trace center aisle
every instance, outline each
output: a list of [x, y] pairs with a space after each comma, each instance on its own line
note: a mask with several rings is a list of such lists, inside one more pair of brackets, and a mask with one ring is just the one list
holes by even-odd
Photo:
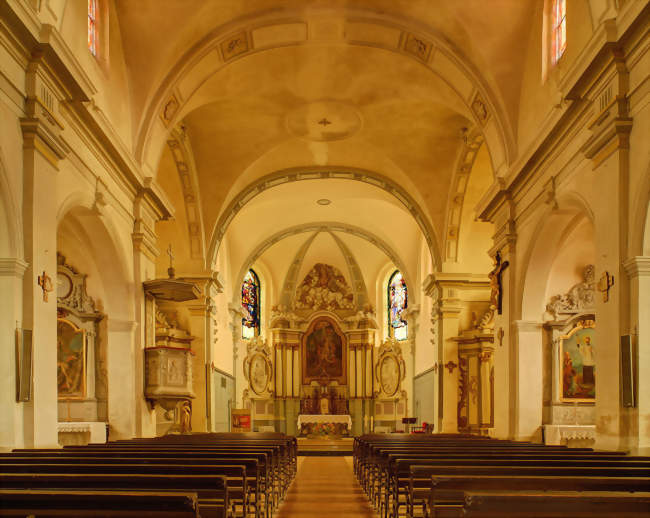
[[331, 517], [342, 518], [359, 518], [366, 517], [371, 518], [376, 516], [368, 502], [353, 473], [351, 457], [304, 457], [299, 459], [298, 472], [277, 514], [277, 518], [295, 518], [302, 517], [325, 518]]

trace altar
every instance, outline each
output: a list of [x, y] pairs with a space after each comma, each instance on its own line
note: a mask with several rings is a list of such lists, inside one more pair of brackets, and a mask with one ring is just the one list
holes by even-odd
[[352, 427], [352, 420], [350, 415], [324, 414], [300, 414], [297, 420], [297, 427], [301, 435], [348, 435]]

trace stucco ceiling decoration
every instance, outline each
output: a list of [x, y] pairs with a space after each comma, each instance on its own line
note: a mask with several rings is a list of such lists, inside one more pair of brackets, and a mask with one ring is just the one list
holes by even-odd
[[357, 133], [361, 127], [362, 121], [359, 111], [352, 105], [338, 101], [322, 100], [304, 104], [290, 111], [286, 118], [286, 124], [287, 130], [291, 135], [308, 140], [321, 142], [345, 139]]
[[[445, 35], [423, 29], [421, 23], [387, 14], [380, 15], [367, 10], [347, 10], [344, 17], [339, 10], [328, 25], [319, 17], [309, 18], [305, 13], [283, 16], [280, 20], [268, 14], [251, 16], [236, 27], [231, 24], [215, 29], [186, 51], [170, 70], [151, 99], [140, 124], [136, 146], [136, 156], [143, 162], [158, 160], [166, 132], [164, 111], [171, 97], [175, 96], [180, 104], [168, 125], [179, 121], [190, 111], [198, 107], [193, 98], [210, 77], [217, 73], [225, 66], [258, 52], [299, 45], [348, 45], [378, 48], [391, 51], [416, 60], [444, 81], [454, 90], [465, 107], [464, 114], [481, 126], [488, 146], [494, 170], [498, 172], [507, 165], [514, 154], [515, 141], [511, 127], [495, 95], [477, 69]], [[203, 95], [199, 95], [200, 103], [210, 102]]]
[[233, 288], [233, 298], [235, 298], [239, 292], [241, 282], [249, 268], [271, 247], [275, 244], [291, 236], [303, 233], [311, 232], [315, 235], [320, 232], [336, 233], [336, 232], [348, 234], [364, 239], [376, 247], [387, 256], [390, 260], [402, 273], [408, 284], [411, 277], [408, 270], [405, 266], [398, 253], [385, 241], [366, 229], [356, 226], [348, 224], [336, 222], [311, 222], [284, 229], [269, 237], [257, 246], [253, 252], [247, 257], [240, 270]]
[[463, 205], [470, 174], [479, 149], [483, 142], [483, 137], [478, 131], [468, 131], [464, 136], [464, 144], [459, 155], [449, 195], [449, 199], [447, 205], [447, 211], [444, 240], [444, 247], [445, 261], [455, 262], [458, 258], [458, 243]]
[[354, 168], [336, 167], [305, 167], [303, 168], [293, 168], [277, 172], [263, 177], [249, 185], [238, 194], [222, 212], [213, 229], [206, 259], [208, 269], [215, 264], [221, 243], [230, 223], [246, 204], [258, 195], [271, 188], [291, 182], [310, 180], [325, 180], [329, 179], [357, 181], [372, 185], [394, 196], [410, 213], [421, 230], [429, 250], [433, 266], [441, 267], [440, 241], [437, 237], [434, 229], [422, 209], [412, 197], [398, 184], [383, 176], [372, 172]]

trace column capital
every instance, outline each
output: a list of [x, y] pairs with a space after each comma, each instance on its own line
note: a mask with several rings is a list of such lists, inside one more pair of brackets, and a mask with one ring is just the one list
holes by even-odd
[[628, 277], [628, 278], [632, 279], [638, 277], [643, 277], [650, 276], [650, 256], [636, 256], [628, 259], [623, 262], [623, 267]]
[[0, 277], [14, 277], [19, 279], [23, 278], [25, 272], [29, 265], [29, 264], [21, 259], [15, 258], [0, 258]]

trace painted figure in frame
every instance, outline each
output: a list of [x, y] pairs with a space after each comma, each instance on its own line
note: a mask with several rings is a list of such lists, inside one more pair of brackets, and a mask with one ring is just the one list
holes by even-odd
[[307, 363], [307, 376], [311, 378], [325, 378], [329, 379], [343, 377], [343, 345], [340, 337], [336, 332], [332, 324], [327, 321], [320, 321], [315, 327], [312, 333], [308, 336], [306, 345]]
[[59, 320], [57, 327], [57, 374], [58, 398], [80, 398], [84, 397], [84, 377], [85, 373], [84, 334], [82, 330], [78, 329], [72, 324], [64, 320]]
[[593, 401], [595, 397], [595, 366], [594, 333], [593, 327], [578, 327], [562, 339], [562, 349], [561, 353], [562, 365], [561, 369], [562, 391], [562, 399], [566, 401]]

